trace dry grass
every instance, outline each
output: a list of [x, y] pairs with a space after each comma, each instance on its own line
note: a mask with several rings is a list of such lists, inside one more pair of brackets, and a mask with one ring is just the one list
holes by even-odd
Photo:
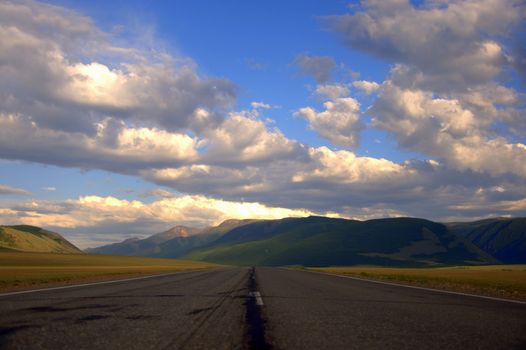
[[134, 257], [82, 254], [65, 254], [14, 252], [6, 252], [0, 251], [0, 291], [15, 290], [47, 286], [52, 286], [83, 282], [88, 282], [121, 278], [139, 275], [154, 274], [218, 267], [219, 265], [209, 263], [170, 259], [158, 259]]
[[14, 228], [12, 227], [0, 226], [0, 247], [26, 252], [51, 252], [77, 254], [82, 252], [77, 249], [59, 235], [55, 233], [45, 231], [39, 232], [36, 227], [34, 231], [39, 233], [33, 233]]
[[526, 300], [526, 265], [492, 265], [490, 266], [466, 266], [435, 268], [392, 268], [370, 267], [343, 267], [311, 268], [307, 269], [321, 272], [385, 280], [402, 283], [440, 289], [521, 300]]

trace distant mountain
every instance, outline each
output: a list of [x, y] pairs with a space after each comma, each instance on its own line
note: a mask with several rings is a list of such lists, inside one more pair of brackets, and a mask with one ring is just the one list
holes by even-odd
[[200, 233], [202, 229], [183, 226], [176, 226], [168, 230], [154, 235], [153, 235], [146, 239], [147, 240], [153, 243], [160, 244], [176, 237], [188, 237]]
[[82, 251], [76, 247], [59, 234], [38, 227], [26, 225], [17, 225], [15, 226], [0, 226], [0, 248], [11, 250], [30, 252], [42, 252], [65, 253], [82, 253]]
[[480, 248], [499, 260], [505, 263], [526, 263], [526, 218], [494, 218], [479, 221], [463, 223], [450, 223], [446, 225], [451, 231], [466, 238]]
[[193, 249], [207, 244], [215, 240], [225, 233], [238, 226], [248, 223], [254, 222], [254, 220], [228, 220], [215, 227], [201, 228], [195, 228], [183, 226], [176, 226], [166, 231], [151, 236], [145, 239], [132, 238], [122, 242], [94, 248], [84, 250], [89, 253], [101, 254], [154, 257], [175, 258], [185, 254]]
[[526, 262], [526, 218], [498, 218], [466, 223], [439, 223], [417, 218], [397, 218], [360, 221], [311, 216], [307, 218], [287, 218], [279, 220], [228, 220], [218, 226], [202, 229], [179, 226], [144, 239], [130, 239], [123, 242], [87, 250], [88, 252], [121, 255], [134, 255], [171, 258], [183, 258], [236, 265], [297, 265], [314, 266], [347, 265], [413, 266], [466, 265]]
[[463, 237], [449, 230], [445, 225], [422, 219], [402, 218], [361, 221], [318, 217], [292, 218], [256, 222], [235, 228], [209, 244], [189, 252], [184, 258], [237, 265], [294, 265], [317, 266], [346, 265], [419, 266], [432, 266], [454, 264], [479, 264], [498, 263], [498, 261]]
[[93, 253], [115, 255], [142, 256], [153, 256], [159, 252], [159, 245], [174, 238], [185, 238], [190, 237], [200, 231], [201, 229], [182, 226], [176, 226], [164, 232], [155, 234], [145, 239], [133, 238], [127, 239], [122, 242], [95, 248], [86, 249], [85, 251], [89, 253]]

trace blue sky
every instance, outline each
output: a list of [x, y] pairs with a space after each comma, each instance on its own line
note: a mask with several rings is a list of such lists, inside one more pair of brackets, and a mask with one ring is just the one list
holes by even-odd
[[[280, 129], [288, 136], [313, 145], [329, 145], [310, 130], [305, 122], [293, 117], [293, 112], [304, 105], [310, 105], [317, 102], [312, 93], [315, 83], [312, 77], [302, 74], [293, 63], [298, 54], [304, 53], [316, 56], [332, 56], [341, 68], [334, 71], [334, 81], [351, 81], [350, 71], [360, 72], [360, 79], [381, 82], [389, 70], [390, 63], [343, 47], [336, 36], [327, 30], [323, 17], [343, 13], [353, 4], [346, 1], [266, 1], [250, 2], [228, 1], [223, 2], [205, 1], [146, 2], [142, 1], [90, 2], [69, 2], [59, 1], [52, 3], [76, 9], [92, 17], [100, 28], [110, 31], [115, 27], [123, 27], [123, 40], [133, 41], [136, 36], [144, 35], [144, 31], [151, 32], [159, 48], [190, 57], [197, 63], [199, 72], [205, 75], [224, 77], [235, 83], [239, 89], [235, 109], [249, 109], [252, 101], [261, 101], [281, 108], [268, 111], [266, 115], [276, 121]], [[365, 137], [358, 153], [404, 160], [420, 155], [404, 150], [396, 150], [395, 142], [388, 147], [380, 147], [372, 140], [385, 138], [385, 133], [369, 130], [371, 137]], [[360, 99], [368, 99], [362, 95]]]
[[92, 1], [6, 2], [0, 9], [2, 48], [0, 127], [0, 223], [30, 223], [65, 232], [80, 246], [91, 246], [132, 236], [150, 234], [177, 224], [210, 225], [231, 217], [275, 217], [316, 214], [364, 219], [388, 216], [419, 216], [437, 220], [467, 220], [498, 215], [524, 215], [526, 211], [526, 144], [524, 119], [526, 51], [519, 37], [524, 31], [525, 7], [516, 1], [433, 2], [375, 1], [319, 1], [200, 2]]

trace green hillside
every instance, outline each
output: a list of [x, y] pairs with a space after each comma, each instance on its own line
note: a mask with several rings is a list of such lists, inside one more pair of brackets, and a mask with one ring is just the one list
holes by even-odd
[[415, 266], [470, 265], [526, 262], [526, 218], [498, 218], [466, 223], [439, 223], [417, 218], [398, 218], [361, 221], [312, 216], [307, 218], [287, 218], [279, 220], [229, 220], [216, 227], [201, 229], [180, 226], [145, 239], [134, 239], [89, 250], [94, 253], [172, 258], [186, 258], [226, 264], [247, 265], [291, 265], [320, 266], [358, 265], [395, 266]]
[[17, 225], [15, 226], [0, 226], [0, 248], [6, 250], [10, 250], [28, 252], [40, 252], [63, 253], [81, 253], [81, 251], [67, 240], [57, 233], [45, 230], [37, 227], [26, 225]]
[[404, 218], [359, 221], [319, 217], [308, 217], [256, 222], [233, 229], [217, 240], [188, 254], [184, 258], [229, 264], [246, 265], [294, 265], [317, 266], [346, 265], [419, 266], [429, 266], [453, 264], [479, 264], [496, 263], [497, 261], [467, 240], [448, 230], [445, 225], [422, 219]]
[[480, 248], [504, 263], [526, 263], [526, 218], [494, 218], [479, 221], [463, 223], [451, 223], [447, 224], [448, 228], [452, 231], [466, 238]]

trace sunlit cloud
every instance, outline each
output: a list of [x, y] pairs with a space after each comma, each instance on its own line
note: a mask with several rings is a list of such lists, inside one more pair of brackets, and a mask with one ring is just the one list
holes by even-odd
[[373, 81], [359, 80], [357, 80], [352, 83], [355, 88], [362, 90], [365, 94], [369, 95], [375, 92], [380, 88], [380, 84], [377, 83]]

